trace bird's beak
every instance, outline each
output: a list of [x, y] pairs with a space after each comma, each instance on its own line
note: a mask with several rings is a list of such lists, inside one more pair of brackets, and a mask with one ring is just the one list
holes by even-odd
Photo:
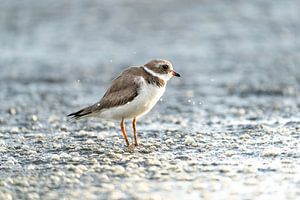
[[179, 77], [181, 77], [180, 74], [173, 70], [172, 70], [171, 74], [174, 76]]

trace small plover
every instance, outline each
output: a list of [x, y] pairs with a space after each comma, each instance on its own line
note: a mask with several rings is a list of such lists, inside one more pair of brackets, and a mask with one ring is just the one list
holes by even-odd
[[132, 119], [132, 123], [134, 135], [134, 145], [137, 146], [136, 119], [148, 113], [159, 100], [165, 91], [168, 80], [174, 76], [179, 77], [181, 75], [174, 71], [171, 62], [161, 59], [155, 59], [140, 67], [130, 67], [124, 70], [118, 77], [113, 80], [111, 85], [99, 102], [68, 115], [68, 117], [72, 117], [72, 119], [79, 119], [92, 116], [101, 118], [117, 120], [121, 121], [120, 125], [127, 146], [130, 146], [127, 138], [124, 121], [126, 119]]

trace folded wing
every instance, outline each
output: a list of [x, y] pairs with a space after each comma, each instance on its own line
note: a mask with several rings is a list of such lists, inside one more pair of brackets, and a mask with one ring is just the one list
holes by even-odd
[[138, 95], [139, 90], [138, 77], [139, 79], [138, 72], [141, 69], [133, 67], [126, 70], [119, 76], [115, 79], [112, 82], [112, 84], [108, 89], [104, 95], [101, 100], [93, 105], [86, 107], [76, 112], [70, 114], [67, 116], [73, 119], [78, 119], [89, 116], [95, 115], [100, 112], [104, 109], [108, 109], [109, 108], [123, 105], [131, 101]]

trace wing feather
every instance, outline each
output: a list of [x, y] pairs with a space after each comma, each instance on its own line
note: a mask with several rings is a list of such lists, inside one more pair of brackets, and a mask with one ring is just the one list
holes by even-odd
[[139, 89], [139, 85], [138, 81], [140, 77], [141, 69], [142, 68], [132, 67], [127, 69], [120, 75], [115, 79], [112, 82], [111, 86], [109, 87], [104, 95], [101, 100], [93, 105], [84, 108], [76, 112], [69, 114], [68, 117], [72, 117], [72, 119], [78, 119], [84, 117], [93, 115], [99, 112], [101, 112], [101, 110], [126, 104], [126, 103], [131, 101], [138, 95]]

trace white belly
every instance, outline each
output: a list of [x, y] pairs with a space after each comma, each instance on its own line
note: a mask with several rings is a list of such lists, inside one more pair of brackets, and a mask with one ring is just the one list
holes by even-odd
[[102, 111], [99, 115], [99, 117], [101, 117], [109, 119], [115, 119], [119, 120], [128, 118], [140, 117], [145, 114], [149, 112], [162, 96], [165, 90], [165, 86], [163, 87], [159, 87], [155, 85], [150, 84], [146, 84], [144, 79], [142, 79], [141, 84], [142, 84], [139, 93], [137, 97], [136, 97], [130, 102], [121, 106], [110, 108]]

